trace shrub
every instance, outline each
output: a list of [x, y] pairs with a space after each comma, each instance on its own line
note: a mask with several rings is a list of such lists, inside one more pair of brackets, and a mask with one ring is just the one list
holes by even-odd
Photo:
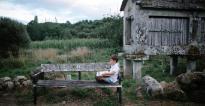
[[9, 68], [7, 67], [12, 68], [19, 68], [25, 65], [25, 60], [20, 58], [8, 57], [10, 58], [5, 59], [1, 59], [0, 63], [0, 67], [3, 68]]
[[23, 24], [11, 19], [3, 17], [0, 17], [0, 41], [1, 39], [0, 44], [0, 57], [9, 57], [10, 52], [13, 55], [17, 56], [18, 54], [19, 49], [25, 47], [27, 47], [30, 41], [30, 39], [26, 30], [25, 26]]

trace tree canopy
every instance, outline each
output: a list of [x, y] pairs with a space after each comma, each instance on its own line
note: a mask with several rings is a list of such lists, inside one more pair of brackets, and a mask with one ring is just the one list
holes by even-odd
[[108, 39], [119, 45], [122, 45], [122, 39], [123, 29], [122, 31], [123, 26], [123, 22], [122, 17], [118, 16], [112, 16], [104, 18], [100, 20], [93, 20], [95, 21], [87, 20], [83, 20], [76, 23], [72, 24], [68, 21], [65, 23], [51, 23], [53, 22], [38, 23], [38, 17], [36, 16], [32, 21], [28, 23], [27, 28], [29, 34], [32, 40], [36, 41], [36, 40], [55, 39], [62, 39], [81, 38], [101, 38]]
[[26, 27], [26, 26], [21, 23], [11, 19], [4, 17], [0, 17], [0, 41], [1, 39], [0, 44], [0, 57], [8, 57], [10, 52], [11, 53], [14, 55], [16, 55], [21, 47], [22, 48], [23, 48], [28, 46], [30, 41], [30, 39], [27, 32]]

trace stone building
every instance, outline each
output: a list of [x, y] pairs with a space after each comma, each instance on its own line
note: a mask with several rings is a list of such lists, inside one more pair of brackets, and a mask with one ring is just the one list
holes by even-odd
[[167, 55], [171, 56], [170, 63], [170, 75], [176, 70], [177, 64], [177, 60], [178, 56], [187, 56], [187, 71], [191, 71], [195, 70], [196, 66], [196, 62], [194, 57], [200, 56], [205, 54], [205, 0], [123, 0], [120, 11], [124, 11], [124, 44], [123, 48], [125, 56], [124, 63], [125, 76], [128, 75], [133, 75], [134, 78], [140, 78], [141, 74], [142, 61], [147, 60], [149, 56], [154, 55]]

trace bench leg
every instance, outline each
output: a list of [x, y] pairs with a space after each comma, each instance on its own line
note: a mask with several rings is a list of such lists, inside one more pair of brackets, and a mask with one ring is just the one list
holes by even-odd
[[79, 70], [78, 75], [78, 80], [81, 80], [81, 72]]
[[122, 88], [120, 87], [117, 88], [118, 95], [118, 99], [120, 104], [122, 104]]
[[37, 88], [35, 84], [33, 87], [33, 94], [34, 100], [33, 101], [35, 106], [37, 103]]
[[45, 96], [47, 89], [46, 91], [46, 87], [43, 87], [43, 93]]

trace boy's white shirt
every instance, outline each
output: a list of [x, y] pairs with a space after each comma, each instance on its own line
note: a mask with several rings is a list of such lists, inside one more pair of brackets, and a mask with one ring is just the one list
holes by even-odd
[[114, 75], [110, 76], [111, 79], [113, 83], [117, 82], [118, 81], [117, 77], [118, 79], [118, 75], [120, 70], [119, 63], [115, 63], [117, 64], [112, 65], [110, 69], [111, 70], [109, 71], [114, 73]]
[[103, 76], [101, 75], [108, 72], [112, 72], [115, 74], [111, 76], [110, 77], [113, 83], [117, 82], [118, 78], [117, 80], [120, 68], [119, 67], [119, 63], [117, 63], [111, 66], [110, 71], [105, 71], [97, 72], [96, 76]]

